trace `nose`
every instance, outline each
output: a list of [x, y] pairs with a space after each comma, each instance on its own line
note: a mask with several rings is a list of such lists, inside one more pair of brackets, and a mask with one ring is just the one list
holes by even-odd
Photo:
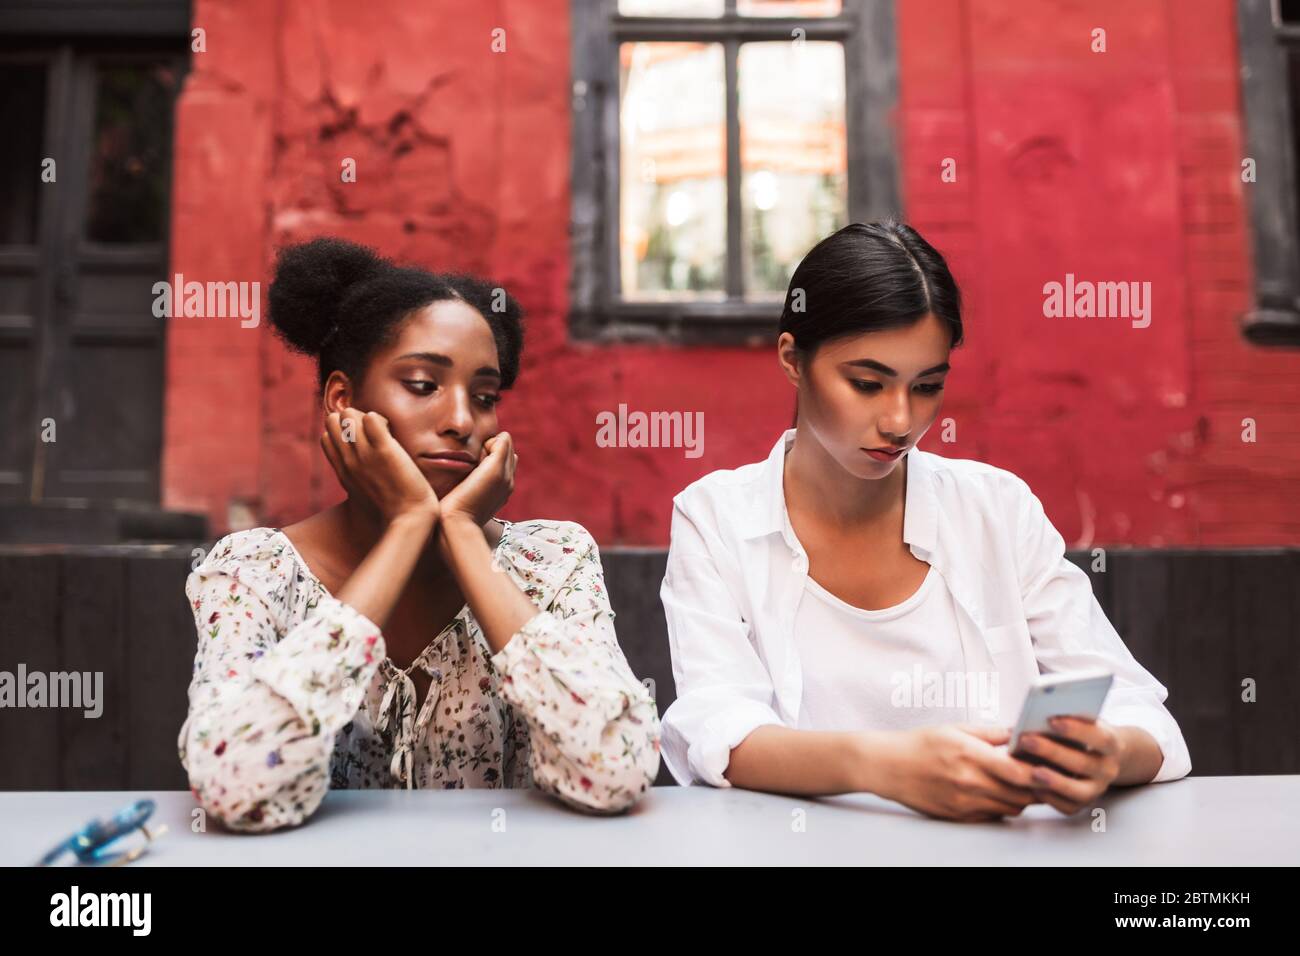
[[877, 427], [883, 438], [893, 445], [905, 444], [913, 426], [910, 403], [912, 399], [910, 388], [887, 390], [884, 398], [886, 403], [877, 422]]
[[438, 404], [437, 413], [439, 417], [437, 427], [440, 435], [450, 436], [464, 442], [473, 434], [474, 417], [468, 388], [452, 386], [444, 390], [444, 400]]

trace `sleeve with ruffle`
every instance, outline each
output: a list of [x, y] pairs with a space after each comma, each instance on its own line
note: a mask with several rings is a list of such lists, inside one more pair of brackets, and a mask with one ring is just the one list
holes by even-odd
[[187, 716], [178, 736], [179, 756], [199, 805], [232, 830], [257, 832], [300, 824], [315, 811], [328, 790], [328, 771], [336, 733], [354, 716], [386, 651], [380, 629], [363, 614], [321, 591], [301, 622], [287, 627], [297, 568], [273, 537], [254, 530], [225, 537], [190, 575], [185, 588], [195, 619], [198, 641]]
[[567, 522], [551, 533], [550, 543], [566, 553], [577, 553], [577, 559], [548, 607], [529, 620], [491, 660], [502, 677], [502, 694], [527, 722], [531, 744], [530, 764], [535, 785], [570, 805], [590, 812], [613, 813], [628, 809], [649, 789], [657, 773], [659, 762], [659, 719], [653, 695], [633, 674], [618, 643], [596, 543], [582, 526]]

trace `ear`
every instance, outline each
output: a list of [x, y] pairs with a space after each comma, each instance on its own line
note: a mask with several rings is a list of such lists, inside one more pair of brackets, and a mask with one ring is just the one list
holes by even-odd
[[783, 332], [779, 336], [777, 344], [778, 362], [788, 381], [797, 389], [800, 385], [802, 374], [798, 353], [793, 335], [788, 332]]
[[323, 405], [325, 416], [335, 412], [341, 412], [346, 408], [353, 405], [353, 389], [348, 375], [338, 370], [331, 372], [326, 382], [323, 391]]

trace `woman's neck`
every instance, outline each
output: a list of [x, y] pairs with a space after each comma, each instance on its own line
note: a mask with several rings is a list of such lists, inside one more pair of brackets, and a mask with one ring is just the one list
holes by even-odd
[[878, 479], [863, 479], [848, 473], [810, 433], [800, 429], [785, 457], [783, 468], [783, 486], [787, 509], [811, 517], [820, 524], [848, 527], [868, 526], [886, 519], [903, 505], [906, 477], [907, 457], [885, 477]]

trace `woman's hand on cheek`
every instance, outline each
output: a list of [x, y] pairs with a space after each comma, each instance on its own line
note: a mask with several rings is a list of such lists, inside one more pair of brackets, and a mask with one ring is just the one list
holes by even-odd
[[1071, 815], [1086, 807], [1107, 790], [1118, 775], [1120, 768], [1119, 752], [1121, 744], [1113, 728], [1105, 722], [1072, 717], [1058, 717], [1051, 720], [1055, 735], [1075, 741], [1087, 747], [1086, 751], [1077, 750], [1040, 734], [1026, 734], [1021, 737], [1020, 749], [1050, 762], [1053, 766], [1035, 766], [1031, 775], [1037, 797], [1064, 814]]
[[322, 449], [349, 497], [365, 498], [389, 522], [404, 515], [415, 514], [436, 520], [440, 502], [420, 468], [392, 434], [387, 418], [376, 412], [364, 412], [348, 406], [342, 413], [334, 412], [327, 416], [321, 439]]
[[443, 521], [465, 519], [480, 527], [491, 519], [506, 502], [513, 490], [517, 458], [510, 433], [503, 431], [489, 439], [484, 445], [485, 455], [470, 474], [441, 499], [441, 515]]

